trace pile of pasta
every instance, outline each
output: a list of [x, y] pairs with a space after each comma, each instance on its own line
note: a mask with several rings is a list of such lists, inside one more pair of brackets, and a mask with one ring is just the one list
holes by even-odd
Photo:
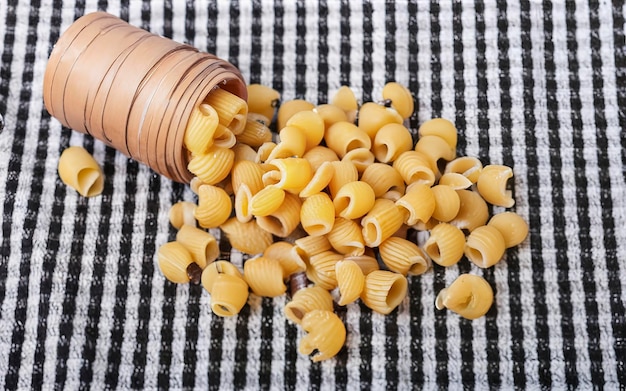
[[[290, 296], [284, 310], [285, 316], [305, 331], [298, 350], [318, 361], [334, 357], [344, 345], [347, 329], [334, 311], [335, 306], [345, 306], [358, 300], [377, 313], [389, 314], [407, 297], [408, 277], [424, 274], [436, 264], [447, 268], [466, 258], [480, 268], [492, 267], [504, 257], [506, 249], [520, 244], [528, 234], [528, 225], [521, 216], [507, 209], [515, 205], [508, 182], [513, 176], [512, 168], [502, 165], [483, 165], [477, 157], [457, 156], [457, 129], [453, 123], [443, 118], [430, 119], [419, 126], [417, 143], [405, 123], [415, 110], [411, 91], [397, 82], [388, 82], [382, 90], [381, 102], [359, 103], [349, 86], [340, 87], [329, 103], [317, 105], [299, 98], [279, 104], [279, 92], [259, 84], [249, 85], [247, 102], [221, 89], [214, 90], [193, 113], [184, 138], [190, 157], [188, 169], [196, 176], [189, 185], [197, 195], [197, 203], [181, 200], [170, 209], [170, 222], [178, 229], [175, 240], [160, 246], [157, 259], [164, 276], [175, 283], [200, 282], [210, 294], [212, 311], [219, 316], [235, 316], [246, 304], [250, 293], [265, 297]], [[438, 294], [435, 305], [472, 320], [486, 314], [493, 302], [493, 289], [479, 274], [464, 274]], [[219, 228], [233, 248], [250, 255], [241, 268], [220, 257], [219, 245], [210, 230]], [[420, 246], [406, 237], [409, 229], [427, 232], [427, 238]]]

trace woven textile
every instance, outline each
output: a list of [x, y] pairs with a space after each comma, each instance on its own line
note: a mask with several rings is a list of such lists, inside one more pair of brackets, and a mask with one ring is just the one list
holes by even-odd
[[[11, 389], [376, 389], [564, 389], [602, 387], [613, 390], [626, 388], [626, 52], [623, 2], [547, 1], [301, 1], [36, 1], [0, 0], [0, 112], [6, 124], [0, 135], [0, 307], [0, 388]], [[397, 310], [385, 317], [357, 302], [336, 310], [347, 326], [347, 343], [335, 359], [316, 364], [296, 351], [302, 331], [286, 321], [282, 309], [288, 298], [262, 299], [253, 295], [238, 317], [220, 318], [211, 313], [208, 294], [201, 286], [175, 285], [165, 281], [154, 260], [158, 247], [176, 235], [168, 220], [168, 208], [178, 200], [196, 200], [188, 186], [172, 182], [98, 141], [63, 127], [43, 107], [42, 84], [47, 59], [59, 35], [78, 17], [94, 10], [105, 10], [143, 28], [213, 53], [239, 67], [247, 82], [269, 85], [282, 93], [283, 100], [302, 98], [317, 104], [327, 102], [341, 85], [351, 85], [360, 101], [379, 100], [383, 85], [392, 79], [409, 87], [417, 101], [411, 129], [433, 116], [453, 120], [459, 131], [458, 155], [478, 156], [484, 164], [505, 164], [514, 168], [514, 210], [529, 222], [530, 236], [493, 268], [480, 270], [465, 260], [450, 268], [437, 267], [420, 277], [409, 277], [409, 294]], [[433, 307], [436, 293], [465, 271], [483, 275], [495, 289], [495, 304], [486, 316], [472, 322]], [[88, 200], [62, 184], [55, 169], [61, 152], [70, 145], [84, 145], [102, 165], [106, 177], [103, 195]], [[234, 251], [230, 260], [241, 268], [245, 258]]]

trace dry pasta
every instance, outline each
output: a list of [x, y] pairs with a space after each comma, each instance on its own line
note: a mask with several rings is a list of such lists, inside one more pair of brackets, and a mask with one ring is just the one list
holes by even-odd
[[270, 121], [273, 117], [280, 100], [280, 93], [271, 87], [260, 84], [254, 83], [247, 86], [247, 99], [248, 111], [251, 113], [257, 113], [262, 115]]
[[406, 184], [419, 183], [426, 184], [430, 186], [434, 185], [436, 178], [433, 170], [427, 156], [419, 152], [413, 151], [408, 151], [401, 154], [393, 163], [393, 168], [399, 172]]
[[483, 168], [482, 164], [478, 158], [469, 156], [462, 156], [464, 157], [459, 157], [447, 163], [445, 167], [444, 174], [453, 173], [457, 173], [462, 175], [468, 178], [472, 183], [476, 183], [477, 180]]
[[425, 122], [419, 127], [418, 131], [419, 137], [428, 136], [438, 136], [445, 140], [451, 149], [456, 150], [458, 136], [458, 132], [454, 124], [449, 120], [442, 118], [434, 118]]
[[235, 135], [230, 128], [226, 127], [222, 124], [218, 124], [214, 136], [213, 141], [213, 145], [218, 147], [227, 148], [231, 148], [238, 142]]
[[286, 290], [286, 286], [283, 281], [283, 270], [280, 263], [275, 259], [262, 256], [246, 260], [244, 264], [244, 279], [248, 284], [253, 293], [259, 296], [266, 297], [275, 297], [283, 294]]
[[346, 336], [346, 330], [344, 325], [340, 318], [334, 313], [330, 311], [318, 310], [314, 310], [303, 316], [301, 326], [308, 333], [301, 340], [299, 346], [299, 352], [305, 355], [309, 355], [313, 353], [312, 361], [317, 362], [334, 357], [344, 345]]
[[365, 244], [370, 247], [377, 247], [385, 240], [390, 237], [403, 225], [405, 218], [405, 214], [397, 207], [393, 201], [381, 198], [376, 200], [372, 209], [361, 219], [362, 233]]
[[403, 124], [403, 117], [393, 108], [384, 106], [374, 102], [366, 102], [358, 109], [358, 127], [366, 133], [372, 141], [374, 140], [377, 132], [386, 124], [392, 123]]
[[337, 154], [329, 148], [325, 146], [318, 145], [308, 150], [303, 156], [310, 164], [313, 171], [317, 171], [324, 163], [328, 163], [334, 161], [339, 161]]
[[438, 184], [448, 186], [455, 190], [459, 190], [466, 189], [470, 188], [473, 184], [470, 179], [461, 174], [457, 173], [444, 173], [439, 179]]
[[231, 149], [220, 147], [213, 145], [208, 150], [206, 154], [193, 156], [189, 162], [188, 167], [189, 171], [202, 180], [203, 183], [210, 185], [215, 185], [227, 177], [230, 172], [234, 162], [234, 153]]
[[504, 238], [498, 229], [493, 226], [486, 225], [474, 229], [467, 238], [465, 245], [465, 254], [470, 261], [481, 268], [487, 268], [492, 266], [499, 262], [502, 258], [506, 249]]
[[328, 290], [334, 290], [337, 286], [337, 282], [335, 268], [336, 263], [343, 259], [343, 255], [329, 250], [314, 255], [310, 257], [306, 272], [308, 278], [317, 285]]
[[338, 122], [345, 121], [349, 121], [348, 117], [345, 111], [340, 107], [336, 105], [332, 104], [321, 104], [316, 107], [312, 110], [315, 112], [321, 117], [324, 123], [324, 128], [326, 129], [333, 124]]
[[289, 302], [284, 306], [284, 313], [287, 318], [296, 324], [301, 324], [302, 318], [308, 313], [314, 310], [320, 310], [333, 311], [333, 299], [329, 291], [318, 286], [308, 286], [297, 291]]
[[515, 201], [512, 196], [512, 191], [506, 189], [507, 182], [513, 175], [512, 169], [510, 167], [502, 165], [488, 165], [483, 168], [477, 180], [477, 189], [481, 196], [488, 202], [494, 205], [509, 208], [515, 204]]
[[272, 140], [272, 135], [270, 130], [265, 122], [263, 122], [263, 117], [258, 114], [252, 113], [248, 113], [246, 123], [241, 133], [236, 136], [236, 140], [240, 143], [256, 148], [260, 147], [264, 143]]
[[58, 167], [58, 172], [59, 176], [64, 183], [72, 188], [85, 197], [92, 197], [101, 194], [104, 188], [104, 180], [101, 168], [90, 153], [82, 147], [78, 146], [72, 146], [65, 149], [59, 158]]
[[395, 205], [405, 210], [406, 210], [407, 219], [404, 223], [411, 226], [420, 223], [426, 223], [431, 217], [436, 205], [434, 195], [430, 186], [423, 184], [413, 184], [408, 190], [405, 195], [395, 202]]
[[157, 253], [158, 265], [163, 275], [170, 281], [176, 283], [187, 283], [191, 280], [187, 271], [189, 266], [194, 263], [191, 253], [181, 244], [177, 242], [169, 242], [160, 246]]
[[320, 236], [325, 235], [332, 230], [335, 218], [335, 207], [332, 200], [330, 198], [326, 193], [321, 192], [310, 196], [303, 201], [300, 211], [300, 221], [303, 229], [311, 236]]
[[340, 158], [344, 157], [351, 150], [359, 148], [366, 148], [368, 151], [371, 147], [371, 141], [367, 134], [361, 129], [352, 123], [348, 122], [337, 122], [328, 128], [325, 133], [324, 138], [327, 147], [334, 151]]
[[457, 215], [460, 208], [460, 201], [458, 193], [451, 187], [439, 184], [432, 187], [431, 190], [435, 199], [435, 207], [432, 213], [432, 217], [438, 221], [443, 222], [449, 222]]
[[390, 191], [395, 191], [399, 194], [404, 194], [405, 190], [405, 184], [400, 173], [391, 166], [387, 164], [379, 163], [373, 163], [366, 168], [362, 174], [360, 180], [369, 184], [374, 191], [375, 197], [378, 199]]
[[409, 240], [398, 237], [390, 237], [381, 243], [379, 247], [380, 257], [389, 270], [406, 276], [407, 274], [416, 275], [420, 275], [426, 272], [431, 266], [429, 258], [419, 246]]
[[300, 238], [299, 238], [294, 241], [294, 250], [298, 256], [306, 262], [310, 262], [309, 261], [311, 257], [318, 254], [332, 249], [331, 243], [329, 241], [326, 236], [305, 236]]
[[438, 136], [432, 135], [426, 135], [420, 137], [414, 148], [415, 152], [419, 152], [428, 157], [432, 169], [435, 173], [439, 172], [438, 164], [441, 159], [447, 162], [453, 160], [456, 156], [456, 150], [451, 147], [446, 141], [446, 140]]
[[315, 108], [314, 104], [303, 99], [294, 99], [282, 103], [279, 108], [277, 114], [276, 125], [278, 130], [283, 129], [286, 125], [288, 120], [295, 114], [301, 111], [309, 111]]
[[487, 204], [479, 194], [470, 190], [458, 190], [457, 193], [459, 195], [460, 205], [458, 214], [449, 222], [452, 224], [463, 230], [471, 231], [478, 227], [486, 224], [489, 217], [489, 212]]
[[357, 181], [359, 177], [358, 171], [356, 167], [353, 163], [349, 162], [340, 161], [338, 162], [331, 162], [333, 169], [333, 175], [330, 180], [328, 184], [328, 189], [332, 198], [334, 198], [337, 193], [342, 186], [350, 182]]
[[255, 216], [268, 216], [277, 211], [279, 207], [283, 204], [285, 197], [285, 191], [279, 187], [269, 186], [264, 188], [252, 196], [249, 203], [250, 213]]
[[299, 224], [300, 220], [300, 215], [301, 201], [299, 197], [289, 193], [285, 193], [285, 197], [282, 203], [278, 209], [272, 213], [266, 216], [257, 216], [256, 220], [259, 226], [264, 230], [278, 237], [284, 238], [290, 235], [296, 228]]
[[366, 275], [364, 288], [361, 294], [361, 300], [366, 306], [375, 311], [382, 314], [387, 315], [400, 305], [406, 296], [408, 289], [408, 281], [404, 275], [390, 271], [382, 270], [375, 270]]
[[424, 245], [424, 249], [432, 261], [442, 266], [451, 266], [457, 263], [462, 257], [464, 253], [465, 243], [465, 235], [459, 228], [447, 223], [441, 223], [433, 227], [427, 240]]
[[255, 194], [264, 188], [263, 179], [262, 179], [264, 172], [260, 165], [252, 161], [246, 160], [242, 160], [234, 163], [232, 167], [231, 175], [230, 175], [232, 187], [234, 192], [237, 193], [241, 184], [246, 184], [253, 196]]
[[393, 162], [401, 154], [412, 149], [413, 147], [413, 142], [411, 134], [404, 125], [396, 123], [391, 123], [383, 126], [377, 131], [373, 143], [373, 152], [376, 158], [379, 162], [386, 163]]
[[234, 94], [220, 88], [216, 88], [204, 99], [204, 103], [208, 104], [214, 108], [218, 115], [220, 124], [227, 127], [235, 134], [239, 134], [245, 125], [248, 109], [247, 102]]
[[461, 274], [450, 286], [441, 290], [437, 295], [435, 304], [437, 309], [447, 308], [456, 313], [468, 319], [472, 320], [480, 317], [486, 314], [493, 303], [493, 290], [487, 281], [483, 278], [477, 275], [469, 274]]
[[248, 300], [249, 292], [248, 284], [240, 277], [231, 274], [219, 273], [213, 282], [213, 287], [210, 299], [211, 310], [217, 315], [222, 317], [233, 316], [239, 313]]
[[316, 146], [322, 141], [325, 131], [324, 119], [314, 110], [306, 110], [295, 113], [286, 123], [286, 127], [291, 127], [298, 128], [305, 137], [305, 152]]
[[279, 141], [276, 146], [271, 152], [267, 158], [267, 161], [283, 158], [292, 157], [299, 157], [303, 156], [306, 150], [306, 134], [302, 129], [291, 126], [286, 126], [279, 131]]
[[293, 274], [306, 271], [306, 265], [298, 254], [294, 250], [294, 245], [285, 241], [277, 241], [268, 246], [263, 253], [263, 257], [277, 260], [281, 266], [283, 273], [283, 279], [286, 279]]
[[375, 193], [368, 183], [360, 181], [354, 181], [345, 184], [338, 191], [333, 200], [336, 215], [348, 219], [356, 219], [361, 217], [367, 213], [373, 207], [375, 200]]
[[220, 187], [208, 185], [202, 185], [198, 190], [198, 205], [194, 212], [194, 216], [198, 222], [199, 225], [204, 228], [214, 228], [219, 226], [225, 222], [229, 217], [232, 209], [232, 204], [231, 199], [227, 192]]
[[273, 241], [272, 234], [259, 226], [256, 220], [251, 220], [245, 223], [241, 222], [235, 217], [232, 217], [219, 227], [225, 233], [232, 247], [235, 249], [248, 254], [258, 254], [263, 252]]
[[414, 108], [414, 104], [413, 97], [409, 89], [405, 86], [396, 82], [387, 82], [382, 89], [382, 99], [390, 102], [392, 108], [394, 108], [403, 119], [407, 119], [413, 114]]
[[326, 236], [333, 248], [340, 253], [346, 255], [362, 255], [364, 252], [365, 244], [361, 228], [358, 223], [350, 219], [346, 219], [338, 216], [335, 221], [332, 229]]
[[282, 189], [293, 194], [297, 194], [307, 186], [313, 175], [310, 164], [306, 159], [291, 157], [292, 158], [275, 159], [268, 162], [278, 169], [270, 171], [263, 175], [264, 183], [269, 184], [275, 181], [274, 186]]
[[215, 237], [210, 233], [206, 231], [190, 225], [183, 225], [176, 234], [176, 241], [184, 246], [192, 256], [193, 261], [203, 269], [210, 263], [216, 260], [219, 255], [219, 248]]
[[250, 146], [246, 144], [240, 143], [239, 142], [231, 148], [234, 153], [234, 163], [245, 160], [255, 162], [257, 155], [257, 151]]
[[262, 144], [257, 150], [257, 156], [255, 160], [255, 162], [260, 163], [267, 161], [274, 148], [276, 148], [276, 143], [270, 141]]
[[344, 85], [339, 88], [335, 93], [331, 102], [334, 105], [340, 108], [347, 113], [355, 111], [358, 109], [358, 103], [354, 93], [349, 86]]
[[171, 225], [177, 229], [180, 229], [183, 225], [196, 226], [196, 220], [194, 214], [197, 205], [192, 202], [186, 201], [180, 201], [171, 206], [169, 213], [169, 220]]
[[349, 162], [353, 164], [357, 169], [358, 173], [360, 174], [370, 165], [374, 163], [375, 157], [371, 150], [367, 148], [356, 148], [349, 151], [343, 156], [341, 160], [345, 162]]
[[361, 269], [363, 274], [366, 275], [375, 270], [380, 270], [378, 262], [374, 256], [368, 255], [366, 250], [366, 253], [362, 255], [358, 256], [348, 256], [343, 259], [347, 261], [352, 261], [356, 263]]
[[319, 193], [323, 191], [330, 183], [335, 173], [335, 166], [329, 161], [323, 163], [314, 173], [311, 179], [307, 185], [301, 190], [299, 196], [302, 198], [306, 198]]
[[496, 228], [502, 235], [504, 239], [506, 248], [509, 248], [518, 245], [524, 241], [529, 232], [529, 228], [527, 222], [518, 214], [514, 212], [502, 212], [496, 214], [489, 220], [488, 225]]
[[213, 107], [205, 103], [201, 103], [198, 107], [192, 110], [185, 130], [183, 142], [188, 151], [196, 155], [204, 154], [213, 143], [213, 138], [219, 122], [218, 114]]
[[335, 271], [340, 297], [337, 304], [341, 306], [344, 306], [357, 300], [360, 296], [365, 283], [365, 276], [360, 266], [352, 260], [343, 259], [335, 264]]
[[253, 196], [247, 184], [243, 183], [239, 187], [235, 195], [234, 200], [234, 207], [235, 215], [238, 220], [243, 223], [250, 221], [254, 217], [251, 210], [250, 204]]

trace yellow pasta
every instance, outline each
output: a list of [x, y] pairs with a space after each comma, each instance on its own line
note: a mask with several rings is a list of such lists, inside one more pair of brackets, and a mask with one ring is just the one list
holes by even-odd
[[359, 177], [359, 173], [356, 167], [353, 163], [349, 162], [340, 161], [338, 162], [332, 162], [330, 163], [334, 169], [333, 175], [328, 184], [328, 188], [332, 199], [333, 199], [341, 187], [350, 182], [357, 181]]
[[348, 117], [345, 111], [340, 107], [336, 105], [332, 104], [321, 104], [316, 107], [313, 111], [317, 113], [322, 119], [324, 123], [324, 128], [326, 129], [333, 124], [338, 122], [345, 121], [349, 121]]
[[287, 318], [296, 324], [301, 324], [303, 317], [308, 313], [314, 310], [320, 310], [333, 311], [333, 299], [329, 291], [318, 286], [308, 286], [296, 291], [291, 300], [284, 306], [284, 313]]
[[257, 157], [257, 151], [250, 146], [246, 144], [241, 143], [237, 143], [236, 145], [231, 148], [234, 153], [234, 163], [245, 160], [248, 161], [255, 162]]
[[356, 219], [361, 217], [367, 213], [373, 206], [375, 201], [375, 193], [368, 183], [360, 181], [354, 181], [345, 184], [338, 191], [333, 200], [336, 215], [348, 219]]
[[339, 88], [334, 94], [333, 98], [331, 101], [332, 104], [340, 108], [347, 113], [356, 111], [358, 108], [358, 103], [354, 93], [349, 86], [344, 85]]
[[302, 129], [291, 126], [286, 126], [279, 131], [279, 141], [276, 146], [271, 152], [267, 158], [267, 161], [283, 158], [294, 157], [302, 157], [306, 150], [306, 134]]
[[237, 139], [235, 135], [232, 130], [222, 124], [218, 124], [214, 136], [213, 141], [213, 145], [217, 147], [226, 148], [231, 148], [237, 143]]
[[214, 285], [216, 281], [218, 276], [222, 274], [233, 276], [238, 278], [243, 279], [243, 276], [241, 272], [235, 265], [230, 262], [223, 260], [218, 260], [208, 265], [202, 272], [201, 282], [203, 286], [210, 294], [214, 294]]
[[435, 201], [435, 209], [434, 209], [431, 217], [441, 222], [449, 222], [457, 215], [460, 208], [460, 201], [458, 193], [451, 187], [439, 184], [431, 188]]
[[264, 230], [278, 237], [285, 238], [291, 234], [299, 224], [300, 220], [300, 215], [301, 201], [298, 196], [289, 193], [285, 193], [285, 197], [282, 204], [276, 211], [266, 216], [257, 216], [256, 220], [259, 226]]
[[279, 262], [272, 258], [262, 256], [246, 260], [244, 264], [244, 279], [248, 284], [253, 293], [259, 296], [266, 297], [276, 297], [282, 295], [286, 290], [286, 286], [283, 281], [283, 271]]
[[464, 157], [459, 157], [447, 163], [445, 167], [444, 174], [453, 173], [457, 173], [462, 175], [469, 179], [472, 183], [476, 183], [477, 180], [483, 168], [482, 164], [478, 158], [469, 156], [462, 156]]
[[390, 271], [382, 270], [376, 270], [366, 275], [364, 288], [361, 295], [361, 299], [364, 304], [371, 309], [379, 313], [387, 315], [400, 305], [406, 296], [408, 289], [408, 281], [404, 275]]
[[518, 245], [524, 241], [529, 232], [529, 228], [527, 222], [518, 214], [514, 212], [502, 212], [496, 214], [489, 220], [488, 225], [496, 228], [502, 235], [505, 241], [505, 246], [508, 248]]
[[241, 133], [236, 136], [237, 141], [255, 148], [259, 147], [264, 143], [272, 140], [272, 134], [266, 122], [263, 122], [265, 118], [253, 113], [248, 113], [246, 123]]
[[341, 306], [344, 306], [357, 300], [360, 296], [365, 283], [365, 276], [360, 266], [352, 260], [347, 260], [343, 259], [335, 264], [335, 271], [340, 297], [337, 304]]
[[238, 220], [243, 223], [250, 221], [254, 217], [251, 210], [250, 204], [253, 196], [247, 184], [242, 183], [236, 193], [234, 199], [234, 207], [235, 215]]
[[309, 162], [305, 159], [292, 157], [293, 158], [274, 159], [268, 162], [277, 169], [268, 172], [263, 175], [263, 180], [266, 185], [272, 184], [276, 187], [284, 190], [293, 194], [297, 194], [307, 186], [313, 175]]
[[305, 137], [305, 152], [316, 146], [321, 142], [324, 136], [325, 130], [324, 120], [318, 113], [313, 110], [306, 110], [295, 113], [286, 123], [286, 127], [292, 127], [300, 129]]
[[470, 188], [473, 184], [470, 179], [463, 175], [458, 173], [444, 173], [439, 179], [438, 184], [448, 186], [455, 190], [459, 190], [466, 189]]
[[194, 262], [200, 266], [203, 269], [210, 263], [216, 260], [219, 255], [219, 247], [215, 237], [211, 233], [193, 226], [187, 225], [183, 225], [177, 233], [176, 236], [176, 241], [184, 246], [190, 253]]
[[430, 186], [423, 184], [413, 184], [404, 195], [394, 204], [406, 211], [407, 218], [404, 223], [411, 226], [420, 223], [418, 222], [425, 223], [430, 219], [435, 208], [435, 198]]
[[487, 281], [483, 278], [477, 275], [469, 274], [462, 274], [448, 287], [443, 289], [438, 293], [435, 303], [437, 309], [447, 308], [463, 317], [471, 320], [476, 319], [485, 315], [493, 304], [493, 290]]
[[390, 191], [395, 191], [404, 194], [405, 188], [405, 184], [400, 173], [391, 166], [383, 163], [373, 163], [366, 168], [362, 174], [360, 180], [369, 184], [374, 191], [376, 198], [379, 198]]
[[219, 122], [218, 114], [213, 107], [205, 103], [201, 103], [198, 107], [193, 110], [190, 115], [184, 135], [183, 143], [187, 149], [193, 154], [197, 155], [204, 154], [213, 143], [213, 138]]
[[214, 228], [224, 223], [229, 217], [232, 210], [232, 203], [229, 195], [222, 189], [216, 186], [204, 185], [198, 189], [198, 205], [194, 212], [194, 216], [198, 222], [199, 225], [204, 228]]
[[250, 208], [250, 213], [255, 216], [268, 216], [277, 211], [284, 201], [285, 197], [285, 191], [280, 188], [272, 186], [264, 188], [252, 196], [249, 206]]
[[373, 143], [373, 152], [377, 161], [384, 163], [389, 163], [394, 161], [401, 154], [412, 149], [413, 147], [413, 142], [412, 137], [409, 131], [404, 125], [396, 123], [391, 123], [383, 126], [377, 131]]
[[278, 110], [276, 123], [278, 131], [282, 129], [286, 126], [287, 121], [295, 114], [302, 111], [309, 111], [315, 108], [314, 104], [303, 99], [292, 99], [294, 100], [289, 100], [282, 103], [281, 104]]
[[216, 88], [209, 93], [204, 100], [204, 103], [211, 105], [215, 110], [217, 112], [220, 124], [227, 127], [235, 134], [239, 134], [245, 125], [248, 109], [247, 102], [234, 94], [220, 88]]
[[325, 162], [315, 171], [308, 184], [300, 191], [299, 196], [302, 198], [306, 198], [319, 193], [323, 191], [330, 183], [335, 173], [335, 166], [329, 161]]
[[362, 255], [364, 252], [365, 244], [361, 228], [358, 223], [352, 220], [340, 217], [336, 217], [335, 221], [332, 229], [326, 236], [333, 248], [340, 253], [346, 255]]
[[101, 168], [90, 153], [82, 147], [78, 146], [72, 146], [65, 149], [59, 158], [58, 167], [58, 172], [59, 176], [64, 183], [75, 190], [84, 197], [92, 197], [101, 194], [104, 188], [104, 180]]
[[263, 256], [278, 261], [281, 266], [283, 273], [283, 279], [285, 280], [295, 273], [306, 271], [306, 266], [304, 262], [294, 249], [294, 245], [285, 241], [277, 241], [268, 246], [263, 253]]
[[435, 173], [439, 172], [438, 164], [440, 160], [448, 162], [456, 158], [456, 150], [454, 149], [441, 137], [433, 135], [425, 135], [420, 137], [420, 138], [416, 144], [414, 150], [421, 153], [427, 157], [432, 169]]
[[245, 223], [240, 222], [236, 217], [232, 217], [219, 227], [225, 233], [230, 243], [233, 248], [247, 254], [258, 254], [263, 252], [273, 241], [272, 234], [263, 229], [257, 224], [256, 219]]
[[457, 193], [459, 195], [460, 205], [458, 214], [449, 222], [452, 224], [463, 230], [473, 231], [476, 228], [486, 224], [489, 217], [489, 212], [487, 204], [479, 194], [470, 190], [458, 190]]
[[247, 99], [248, 111], [251, 113], [257, 113], [262, 115], [271, 121], [274, 116], [276, 109], [280, 101], [280, 93], [271, 87], [256, 83], [247, 85]]
[[413, 114], [414, 108], [414, 104], [413, 97], [409, 89], [405, 86], [396, 82], [387, 82], [382, 89], [382, 98], [386, 101], [388, 100], [393, 108], [400, 114], [403, 119], [407, 119]]
[[458, 136], [458, 132], [454, 124], [448, 120], [443, 118], [435, 118], [425, 122], [419, 127], [418, 131], [419, 137], [428, 136], [438, 136], [445, 140], [451, 149], [456, 150]]
[[429, 259], [421, 248], [414, 243], [406, 239], [398, 237], [390, 237], [381, 243], [379, 247], [380, 256], [384, 264], [392, 271], [406, 276], [407, 274], [418, 275], [425, 273], [430, 268], [431, 264]]
[[356, 148], [349, 151], [343, 156], [341, 160], [345, 162], [349, 162], [353, 164], [357, 169], [360, 174], [369, 166], [374, 163], [375, 159], [374, 155], [369, 148]]
[[298, 256], [306, 262], [309, 262], [311, 257], [326, 251], [332, 250], [332, 246], [328, 240], [325, 236], [305, 236], [295, 240], [293, 249]]
[[343, 259], [343, 255], [333, 251], [324, 251], [310, 257], [306, 272], [307, 277], [318, 286], [331, 291], [337, 287], [337, 282], [335, 268], [336, 263]]
[[392, 123], [403, 124], [403, 117], [393, 108], [389, 107], [373, 102], [366, 102], [359, 108], [358, 115], [358, 127], [366, 133], [372, 141], [374, 140], [377, 132], [385, 125]]
[[157, 254], [158, 264], [163, 275], [170, 281], [174, 283], [187, 283], [191, 280], [187, 271], [189, 266], [194, 263], [191, 253], [181, 244], [177, 242], [169, 242], [160, 246]]
[[396, 206], [393, 201], [381, 198], [376, 200], [373, 207], [361, 220], [363, 238], [366, 245], [370, 247], [377, 247], [385, 240], [390, 237], [403, 225], [405, 218], [405, 214], [401, 212], [400, 208]]
[[231, 178], [232, 187], [234, 192], [237, 193], [241, 184], [246, 184], [253, 195], [260, 191], [264, 186], [262, 177], [265, 172], [264, 171], [259, 164], [248, 160], [242, 160], [234, 163], [232, 169], [230, 178]]
[[220, 273], [216, 277], [213, 283], [213, 290], [211, 294], [210, 301], [211, 309], [216, 315], [224, 317], [233, 316], [239, 313], [247, 301], [249, 294], [249, 289], [248, 285], [242, 278], [228, 274]]
[[307, 160], [308, 160], [310, 164], [313, 171], [317, 171], [324, 163], [328, 163], [334, 161], [340, 161], [337, 155], [334, 151], [327, 147], [318, 145], [306, 151], [302, 157]]
[[502, 165], [486, 165], [483, 169], [477, 180], [477, 189], [481, 196], [488, 202], [494, 205], [509, 208], [515, 204], [515, 201], [512, 196], [512, 191], [506, 189], [508, 180], [513, 177], [513, 173], [510, 167]]
[[393, 163], [393, 168], [399, 172], [406, 184], [421, 183], [431, 186], [435, 183], [435, 175], [427, 156], [419, 152], [413, 151], [408, 151], [401, 154]]
[[481, 268], [487, 268], [492, 266], [499, 262], [502, 258], [506, 249], [504, 238], [498, 229], [493, 226], [485, 225], [474, 229], [467, 238], [465, 245], [465, 254], [470, 261]]
[[330, 198], [326, 193], [317, 193], [306, 198], [303, 202], [300, 211], [300, 219], [302, 227], [310, 236], [320, 236], [325, 235], [332, 230], [335, 218], [335, 207], [332, 200]]
[[362, 255], [358, 256], [346, 256], [343, 260], [355, 262], [361, 269], [363, 274], [366, 275], [375, 270], [380, 270], [378, 262], [374, 256], [368, 255], [366, 250], [366, 253]]
[[447, 223], [441, 223], [433, 227], [427, 240], [424, 245], [424, 249], [433, 262], [445, 267], [454, 265], [461, 259], [464, 253], [465, 241], [465, 235], [459, 228]]
[[337, 122], [331, 126], [325, 131], [324, 140], [327, 146], [337, 154], [341, 158], [353, 149], [362, 148], [371, 149], [371, 141], [367, 134], [353, 123], [347, 122]]
[[189, 171], [202, 180], [203, 183], [210, 185], [214, 185], [225, 179], [229, 174], [234, 162], [234, 153], [231, 149], [219, 147], [213, 145], [208, 150], [206, 154], [193, 156], [188, 164]]
[[255, 160], [255, 162], [260, 163], [267, 161], [269, 157], [272, 152], [276, 147], [276, 143], [269, 141], [271, 142], [266, 142], [261, 145], [258, 149], [257, 152], [257, 156]]
[[169, 213], [169, 220], [172, 226], [179, 230], [183, 225], [196, 226], [196, 220], [194, 214], [197, 205], [192, 202], [186, 201], [180, 201], [171, 206]]
[[334, 313], [330, 311], [314, 310], [304, 315], [301, 325], [304, 330], [308, 333], [301, 340], [299, 346], [299, 352], [305, 355], [309, 355], [313, 353], [312, 361], [317, 362], [334, 357], [341, 349], [345, 343], [346, 333], [346, 329], [340, 318]]

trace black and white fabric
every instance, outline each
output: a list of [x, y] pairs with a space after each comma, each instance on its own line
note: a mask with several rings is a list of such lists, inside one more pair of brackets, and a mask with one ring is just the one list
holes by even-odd
[[[425, 1], [270, 0], [134, 1], [0, 0], [0, 113], [6, 122], [0, 137], [0, 212], [2, 219], [0, 251], [0, 389], [348, 389], [626, 389], [626, 79], [625, 6], [621, 1]], [[238, 66], [248, 82], [266, 84], [280, 91], [284, 100], [303, 98], [315, 103], [326, 103], [341, 85], [351, 85], [360, 101], [378, 100], [385, 81], [394, 80], [409, 87], [417, 101], [411, 128], [434, 116], [451, 119], [460, 131], [458, 154], [479, 157], [482, 162], [513, 166], [515, 210], [530, 223], [530, 235], [523, 244], [508, 251], [505, 260], [489, 270], [476, 269], [465, 259], [452, 268], [437, 267], [420, 277], [409, 277], [409, 295], [395, 312], [383, 317], [358, 302], [336, 310], [347, 326], [347, 343], [335, 359], [315, 364], [296, 351], [302, 331], [286, 321], [282, 311], [287, 298], [262, 299], [252, 295], [240, 315], [224, 319], [211, 314], [208, 294], [202, 287], [167, 283], [155, 263], [156, 249], [175, 235], [168, 222], [168, 208], [178, 200], [195, 200], [189, 186], [173, 183], [104, 144], [60, 125], [42, 106], [42, 81], [47, 59], [57, 38], [77, 17], [94, 10], [105, 10], [143, 28], [220, 56]], [[464, 271], [483, 275], [495, 289], [495, 304], [486, 316], [472, 322], [433, 307], [436, 293]], [[85, 146], [102, 165], [106, 178], [104, 194], [89, 200], [62, 184], [55, 170], [61, 151], [72, 144]], [[245, 258], [233, 252], [232, 261], [241, 267]]]

